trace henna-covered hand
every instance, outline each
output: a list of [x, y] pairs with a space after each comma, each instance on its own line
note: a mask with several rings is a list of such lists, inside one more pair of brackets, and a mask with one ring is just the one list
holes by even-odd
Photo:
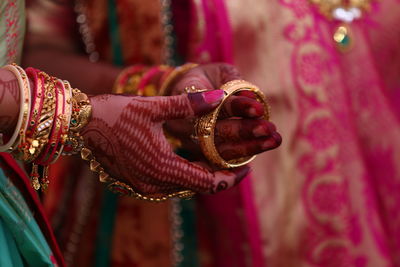
[[92, 150], [96, 158], [111, 175], [130, 184], [137, 190], [145, 194], [158, 193], [167, 193], [183, 189], [189, 189], [199, 192], [213, 193], [233, 186], [245, 176], [249, 171], [248, 167], [212, 172], [209, 168], [188, 161], [175, 154], [163, 133], [163, 125], [167, 120], [188, 119], [198, 116], [210, 111], [218, 105], [223, 97], [223, 91], [215, 90], [202, 93], [184, 94], [178, 96], [162, 97], [139, 97], [119, 95], [103, 95], [92, 97], [91, 101], [93, 109], [92, 118], [82, 133], [88, 148]]
[[[217, 149], [223, 158], [227, 160], [253, 155], [276, 148], [280, 145], [282, 140], [273, 123], [263, 119], [264, 109], [263, 105], [255, 99], [255, 95], [247, 91], [242, 91], [238, 95], [230, 97], [225, 103], [221, 111], [220, 117], [216, 125], [215, 140]], [[198, 89], [218, 89], [225, 83], [231, 80], [237, 79], [241, 79], [240, 74], [236, 68], [230, 65], [224, 64], [208, 64], [194, 68], [176, 79], [175, 83], [171, 84], [170, 93], [177, 95], [182, 94], [185, 88], [193, 86]], [[184, 148], [190, 150], [191, 154], [191, 158], [202, 158], [202, 154], [199, 147], [190, 137], [193, 133], [193, 123], [188, 120], [168, 121], [165, 125], [168, 132], [182, 141]]]

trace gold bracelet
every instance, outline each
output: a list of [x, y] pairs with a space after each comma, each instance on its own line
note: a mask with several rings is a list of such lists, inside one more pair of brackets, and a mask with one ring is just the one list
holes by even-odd
[[[44, 93], [43, 90], [44, 86], [41, 79], [37, 79], [36, 97], [35, 104], [33, 107], [32, 117], [30, 121], [30, 126], [35, 125], [33, 124], [39, 123], [39, 117], [41, 113], [41, 105], [43, 104], [42, 99]], [[38, 152], [39, 142], [36, 138], [38, 132], [37, 127], [33, 130], [32, 137], [30, 141], [29, 154], [24, 161], [28, 162], [32, 162], [36, 157]]]
[[168, 88], [177, 77], [181, 75], [198, 66], [198, 64], [192, 63], [187, 63], [183, 65], [176, 68], [170, 73], [161, 86], [159, 91], [159, 95], [162, 96], [168, 95], [169, 93], [167, 90]]
[[183, 199], [188, 199], [192, 198], [195, 194], [192, 190], [185, 190], [167, 194], [168, 195], [145, 195], [137, 192], [130, 186], [125, 183], [111, 177], [104, 169], [101, 165], [96, 159], [89, 148], [83, 148], [80, 153], [82, 159], [89, 162], [90, 170], [95, 173], [98, 174], [100, 182], [107, 183], [109, 190], [115, 193], [125, 196], [129, 196], [139, 200], [142, 200], [152, 202], [157, 202], [157, 203], [165, 201], [171, 198], [177, 197]]
[[73, 106], [70, 125], [70, 131], [77, 133], [87, 125], [90, 119], [91, 115], [92, 109], [88, 96], [76, 88], [72, 90], [72, 99]]
[[221, 89], [225, 91], [225, 95], [219, 106], [213, 111], [195, 120], [195, 134], [204, 155], [210, 162], [219, 167], [225, 169], [239, 167], [249, 163], [256, 157], [253, 156], [230, 160], [224, 160], [218, 152], [214, 142], [214, 133], [217, 120], [219, 113], [225, 102], [231, 95], [241, 91], [252, 91], [256, 96], [258, 101], [264, 105], [264, 119], [269, 120], [269, 108], [264, 95], [258, 87], [244, 80], [233, 80], [223, 85]]
[[37, 129], [37, 133], [35, 139], [38, 143], [34, 152], [31, 157], [35, 159], [40, 155], [44, 148], [49, 142], [49, 136], [55, 119], [54, 117], [55, 113], [56, 99], [56, 79], [43, 72], [39, 72], [38, 75], [43, 77], [44, 81], [44, 98], [42, 110]]

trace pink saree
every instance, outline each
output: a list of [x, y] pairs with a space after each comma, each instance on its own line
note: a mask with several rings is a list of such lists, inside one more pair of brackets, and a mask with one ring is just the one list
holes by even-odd
[[348, 53], [342, 53], [333, 45], [332, 34], [337, 23], [325, 19], [305, 0], [243, 0], [239, 1], [226, 1], [234, 39], [234, 60], [246, 79], [253, 81], [264, 89], [272, 107], [272, 119], [283, 134], [283, 144], [278, 150], [260, 155], [253, 165], [252, 196], [242, 192], [242, 197], [255, 198], [258, 221], [261, 229], [262, 261], [252, 266], [400, 266], [400, 125], [399, 121], [400, 101], [400, 2], [395, 0], [380, 1], [363, 19], [352, 24], [354, 46]]

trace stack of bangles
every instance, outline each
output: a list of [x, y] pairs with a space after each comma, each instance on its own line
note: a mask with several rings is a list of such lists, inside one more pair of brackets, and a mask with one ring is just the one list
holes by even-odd
[[[7, 143], [0, 145], [0, 152], [9, 152], [17, 159], [27, 163], [32, 163], [31, 181], [33, 188], [37, 190], [42, 189], [43, 191], [47, 189], [49, 183], [48, 176], [48, 171], [49, 165], [57, 161], [60, 155], [69, 155], [79, 153], [83, 146], [83, 138], [79, 135], [79, 131], [88, 123], [91, 113], [91, 108], [88, 96], [77, 89], [73, 89], [68, 82], [51, 76], [39, 70], [32, 68], [23, 69], [15, 64], [3, 67], [16, 75], [19, 84], [21, 100], [20, 105], [20, 110], [17, 125], [13, 134]], [[43, 166], [43, 175], [39, 176], [39, 170], [38, 166]], [[33, 86], [31, 89], [30, 80]]]

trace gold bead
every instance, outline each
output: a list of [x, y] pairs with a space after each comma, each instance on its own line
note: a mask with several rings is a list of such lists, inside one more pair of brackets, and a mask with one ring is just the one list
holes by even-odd
[[94, 172], [98, 172], [98, 168], [100, 167], [100, 163], [93, 159], [90, 161], [90, 170]]
[[85, 148], [82, 148], [81, 153], [81, 157], [82, 159], [87, 161], [91, 159], [92, 157], [92, 153], [89, 149]]
[[101, 182], [105, 183], [110, 181], [110, 177], [109, 174], [108, 174], [103, 171], [104, 172], [100, 172], [99, 177], [100, 182]]

